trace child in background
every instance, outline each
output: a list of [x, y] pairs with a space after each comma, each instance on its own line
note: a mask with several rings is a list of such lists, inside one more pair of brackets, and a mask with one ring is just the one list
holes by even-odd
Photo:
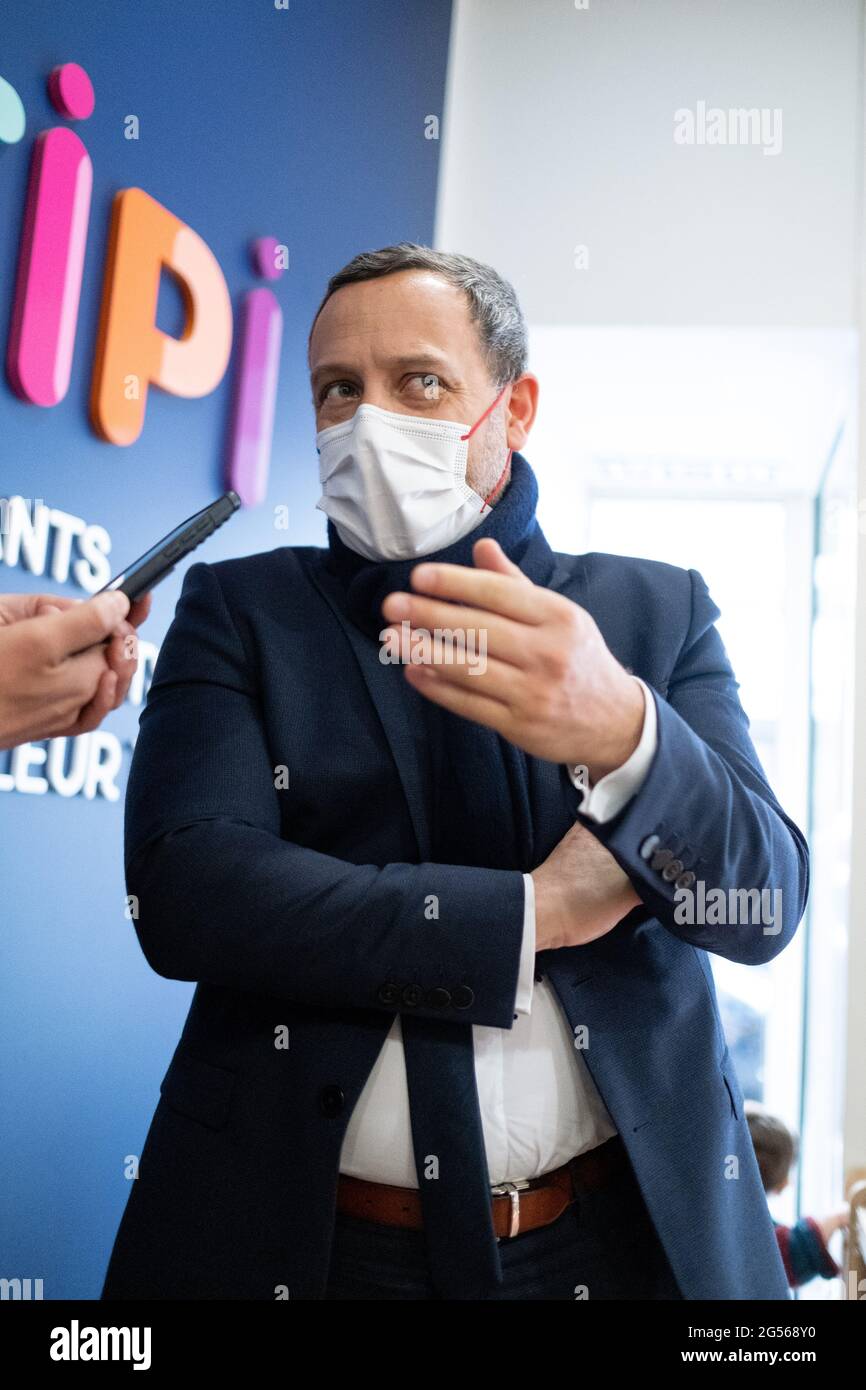
[[[797, 1287], [818, 1276], [829, 1278], [842, 1274], [840, 1268], [828, 1250], [828, 1242], [834, 1231], [846, 1225], [850, 1216], [847, 1204], [820, 1221], [806, 1216], [790, 1228], [774, 1220], [781, 1254], [790, 1286]], [[757, 1102], [748, 1099], [744, 1107], [765, 1191], [769, 1194], [782, 1192], [790, 1180], [790, 1171], [798, 1155], [798, 1139], [780, 1119], [771, 1114]]]

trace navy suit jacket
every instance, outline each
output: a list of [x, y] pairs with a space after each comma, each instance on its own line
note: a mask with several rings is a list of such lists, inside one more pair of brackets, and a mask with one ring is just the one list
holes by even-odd
[[[128, 787], [126, 853], [128, 891], [138, 897], [137, 935], [147, 961], [160, 976], [198, 982], [190, 1012], [167, 1072], [107, 1271], [103, 1298], [322, 1298], [326, 1284], [341, 1147], [346, 1125], [397, 1012], [429, 1017], [443, 1028], [513, 1025], [524, 908], [522, 872], [431, 863], [422, 749], [408, 712], [403, 671], [378, 661], [378, 644], [345, 618], [322, 550], [299, 546], [189, 570], [143, 714]], [[681, 1291], [686, 1299], [787, 1299], [788, 1287], [743, 1111], [743, 1097], [720, 1023], [708, 951], [752, 966], [770, 960], [790, 941], [805, 908], [808, 878], [807, 845], [769, 787], [750, 739], [732, 670], [714, 623], [719, 614], [698, 572], [634, 558], [558, 555], [552, 586], [591, 612], [613, 654], [653, 691], [658, 713], [658, 749], [643, 787], [609, 824], [585, 823], [629, 874], [644, 905], [589, 945], [540, 953], [570, 1026], [589, 1028], [588, 1068], [620, 1133]], [[663, 872], [672, 855], [710, 888], [782, 889], [783, 914], [775, 935], [758, 924], [688, 925], [675, 921], [675, 883]], [[571, 806], [534, 850], [539, 863], [572, 824], [579, 798], [562, 767], [532, 759], [532, 775], [548, 781], [551, 807]], [[419, 908], [432, 893], [444, 906], [434, 932], [418, 929]], [[444, 1297], [464, 1297], [459, 1267]], [[279, 1029], [288, 1029], [288, 1048], [274, 1046]]]

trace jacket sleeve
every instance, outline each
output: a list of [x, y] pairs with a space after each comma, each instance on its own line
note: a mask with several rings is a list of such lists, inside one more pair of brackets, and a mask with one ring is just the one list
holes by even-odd
[[[373, 1008], [511, 1029], [513, 1023], [524, 926], [525, 891], [522, 872], [425, 863], [353, 864], [281, 838], [280, 798], [264, 732], [255, 672], [225, 601], [218, 576], [211, 566], [197, 563], [188, 571], [174, 620], [160, 652], [134, 752], [126, 799], [125, 854], [128, 893], [138, 900], [134, 927], [148, 964], [165, 977], [270, 994], [313, 1006]], [[438, 919], [424, 916], [431, 894], [438, 898]]]
[[645, 905], [666, 929], [695, 946], [747, 965], [770, 961], [790, 941], [805, 910], [809, 880], [808, 850], [802, 833], [782, 809], [768, 783], [748, 732], [749, 722], [737, 695], [738, 685], [715, 623], [719, 613], [700, 574], [691, 570], [692, 605], [689, 627], [669, 681], [666, 700], [650, 686], [657, 709], [657, 748], [647, 774], [637, 793], [613, 820], [601, 825], [578, 816], [611, 852], [632, 880]]

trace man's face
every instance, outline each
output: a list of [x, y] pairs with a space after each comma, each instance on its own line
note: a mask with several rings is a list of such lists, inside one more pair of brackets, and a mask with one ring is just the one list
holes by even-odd
[[[327, 302], [316, 323], [310, 343], [310, 370], [317, 431], [350, 419], [361, 402], [394, 412], [474, 424], [496, 397], [497, 390], [482, 356], [477, 326], [471, 320], [466, 296], [441, 276], [424, 270], [407, 270], [340, 288]], [[509, 445], [507, 430], [509, 388], [500, 402], [469, 439], [467, 482], [480, 496], [488, 496], [501, 477]]]

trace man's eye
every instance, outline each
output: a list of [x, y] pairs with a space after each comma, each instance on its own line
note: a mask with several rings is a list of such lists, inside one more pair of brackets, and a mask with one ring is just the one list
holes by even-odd
[[[347, 399], [341, 388], [347, 388], [350, 392], [355, 390], [354, 385], [347, 381], [337, 381], [329, 384], [320, 391], [319, 398], [320, 404], [329, 398], [336, 399]], [[338, 394], [332, 398], [331, 393], [336, 391]]]
[[411, 380], [420, 382], [425, 397], [429, 400], [438, 400], [442, 390], [443, 384], [437, 374], [428, 372], [424, 373], [417, 373]]

